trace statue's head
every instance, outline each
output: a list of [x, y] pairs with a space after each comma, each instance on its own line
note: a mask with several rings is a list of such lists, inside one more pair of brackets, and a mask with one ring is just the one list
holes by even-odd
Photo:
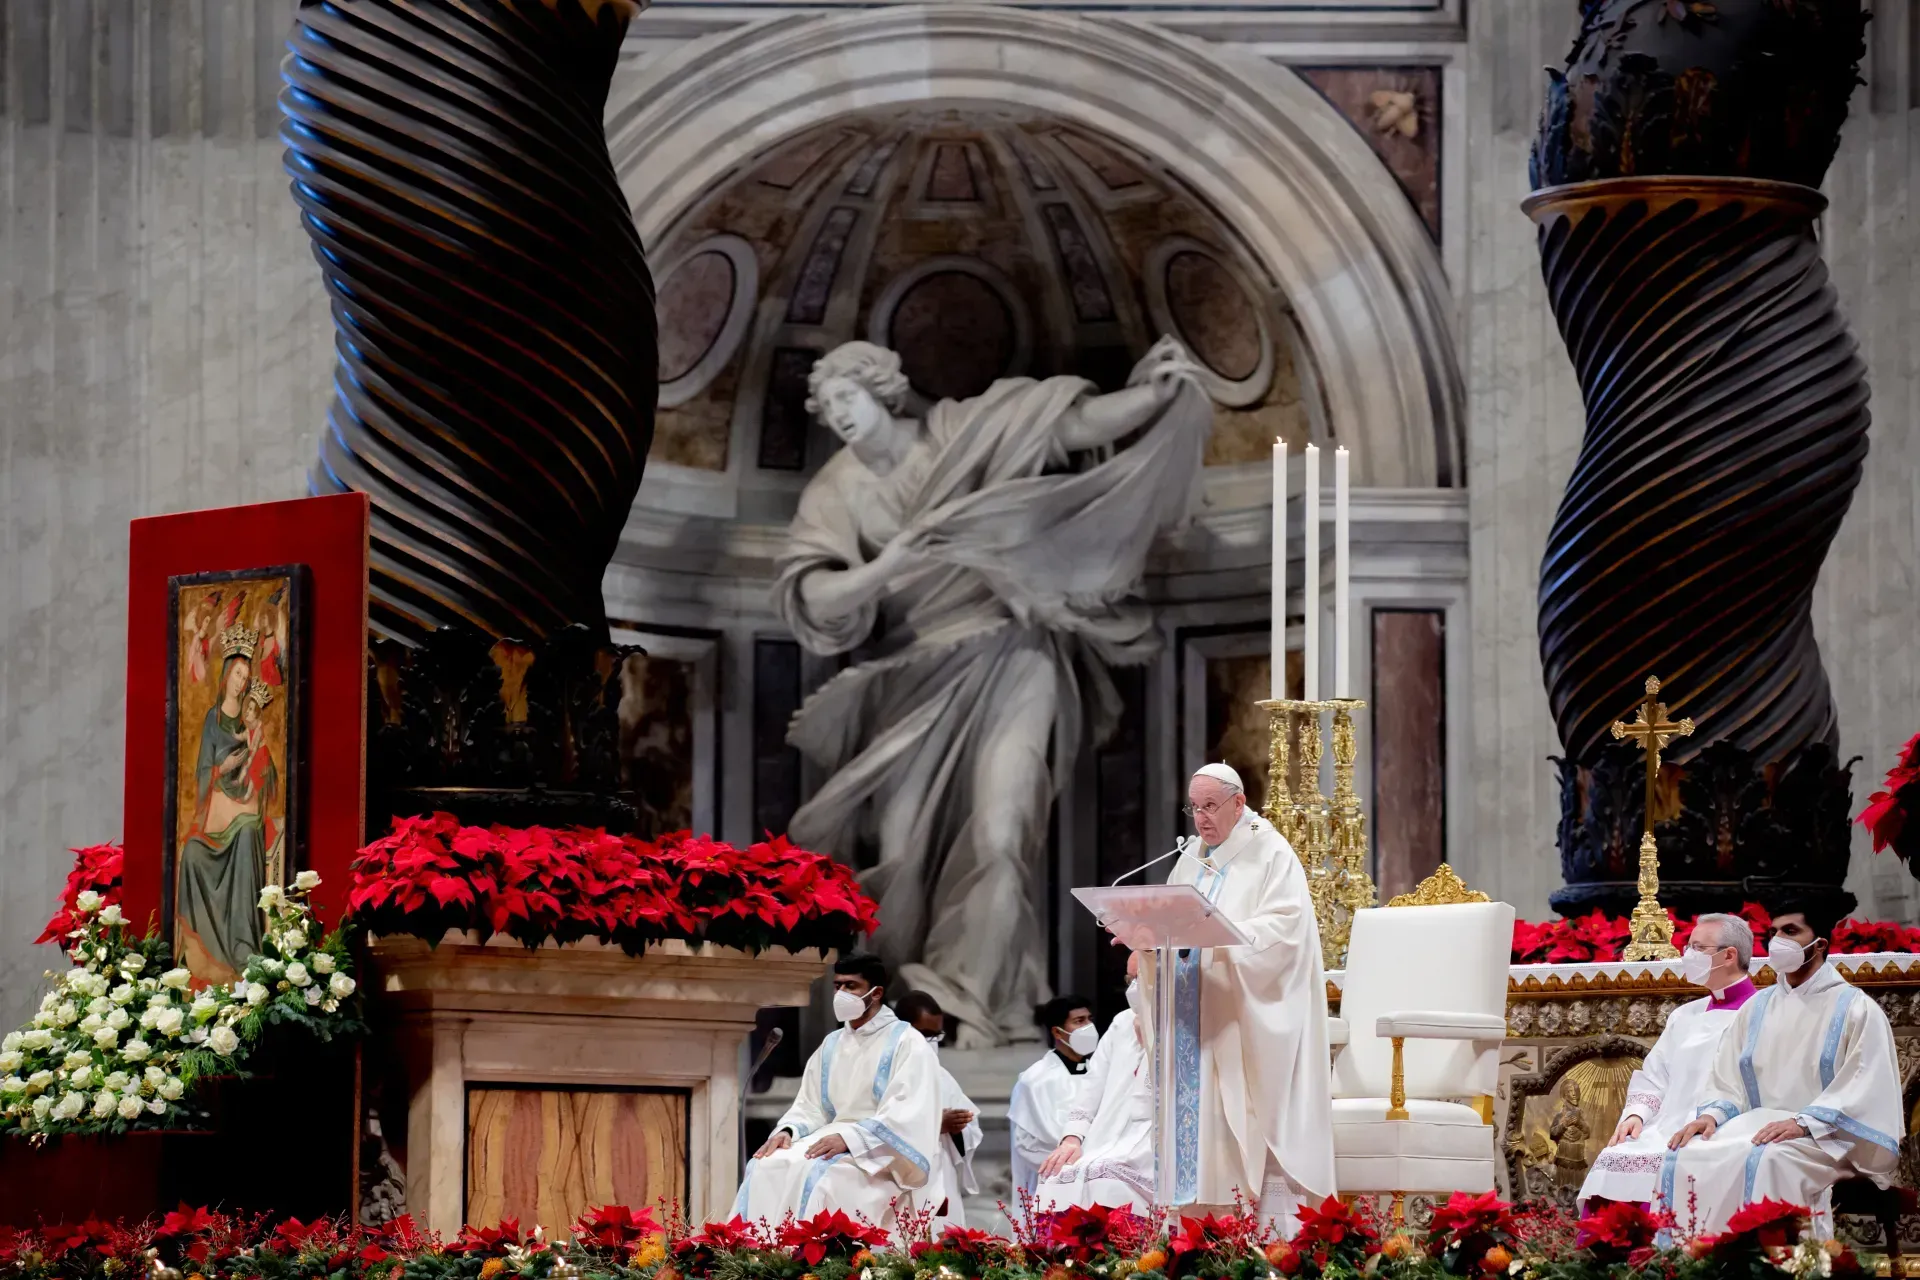
[[809, 374], [806, 410], [831, 429], [846, 445], [855, 446], [882, 433], [905, 403], [908, 387], [898, 354], [869, 342], [855, 341], [840, 345], [816, 362]]

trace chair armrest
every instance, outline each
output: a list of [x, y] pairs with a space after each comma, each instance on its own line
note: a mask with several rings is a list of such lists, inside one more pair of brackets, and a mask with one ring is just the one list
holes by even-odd
[[1345, 1019], [1337, 1016], [1328, 1016], [1327, 1021], [1328, 1040], [1330, 1047], [1339, 1047], [1347, 1045], [1350, 1041], [1350, 1025]]
[[1375, 1034], [1383, 1038], [1405, 1038], [1483, 1041], [1505, 1039], [1507, 1027], [1504, 1015], [1438, 1011], [1396, 1011], [1381, 1015], [1377, 1022]]

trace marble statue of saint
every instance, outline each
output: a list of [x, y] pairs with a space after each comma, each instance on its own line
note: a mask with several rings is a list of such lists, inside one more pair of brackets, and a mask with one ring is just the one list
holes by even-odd
[[1032, 1007], [1047, 996], [1043, 866], [1049, 810], [1081, 744], [1111, 732], [1120, 708], [1107, 668], [1148, 661], [1159, 645], [1150, 611], [1135, 598], [1150, 544], [1190, 514], [1212, 410], [1187, 352], [1169, 337], [1156, 344], [1134, 369], [1127, 388], [1104, 395], [1080, 377], [1000, 379], [975, 399], [938, 402], [922, 421], [903, 415], [909, 389], [898, 354], [865, 342], [845, 343], [811, 369], [808, 408], [845, 444], [806, 486], [779, 562], [773, 605], [801, 643], [816, 654], [853, 654], [852, 662], [809, 697], [790, 725], [789, 740], [829, 775], [821, 790], [794, 815], [789, 831], [797, 843], [850, 858], [862, 842], [878, 853], [862, 880], [880, 905], [876, 949], [909, 986], [929, 992], [960, 1021], [959, 1046], [993, 1045], [1030, 1033]]

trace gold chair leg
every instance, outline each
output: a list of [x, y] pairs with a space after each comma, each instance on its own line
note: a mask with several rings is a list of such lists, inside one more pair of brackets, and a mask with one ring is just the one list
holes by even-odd
[[1405, 1108], [1406, 1098], [1404, 1079], [1404, 1037], [1392, 1037], [1391, 1042], [1392, 1048], [1390, 1102], [1385, 1118], [1391, 1121], [1410, 1120], [1410, 1112]]
[[1395, 1190], [1392, 1194], [1391, 1209], [1391, 1222], [1396, 1229], [1405, 1225], [1405, 1192]]
[[1473, 1100], [1471, 1104], [1480, 1117], [1483, 1124], [1492, 1126], [1495, 1098], [1490, 1095], [1478, 1095]]

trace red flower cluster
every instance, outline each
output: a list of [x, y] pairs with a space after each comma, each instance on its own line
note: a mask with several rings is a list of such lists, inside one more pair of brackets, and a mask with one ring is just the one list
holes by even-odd
[[1657, 1233], [1673, 1224], [1670, 1215], [1651, 1213], [1644, 1205], [1622, 1202], [1607, 1202], [1579, 1221], [1576, 1245], [1610, 1261], [1627, 1261], [1636, 1266], [1650, 1253]]
[[980, 1229], [949, 1224], [935, 1240], [914, 1242], [909, 1249], [909, 1255], [916, 1260], [936, 1254], [976, 1263], [985, 1259], [1002, 1248], [1005, 1243], [1003, 1239]]
[[1178, 1264], [1186, 1255], [1205, 1254], [1240, 1256], [1264, 1246], [1266, 1234], [1255, 1216], [1243, 1214], [1230, 1214], [1220, 1217], [1210, 1214], [1198, 1219], [1181, 1216], [1178, 1229], [1169, 1238], [1169, 1250]]
[[[1513, 964], [1607, 962], [1620, 960], [1630, 936], [1630, 922], [1624, 917], [1608, 917], [1597, 911], [1583, 917], [1535, 923], [1515, 921], [1511, 957]], [[1835, 926], [1832, 954], [1861, 954], [1875, 952], [1920, 953], [1920, 928], [1893, 923], [1846, 919]], [[1771, 916], [1765, 907], [1748, 901], [1736, 912], [1751, 926], [1757, 943], [1763, 945], [1772, 928]], [[1668, 912], [1674, 926], [1673, 944], [1684, 949], [1695, 923], [1695, 917], [1678, 917]]]
[[375, 934], [410, 934], [436, 943], [449, 929], [508, 934], [529, 946], [597, 938], [636, 954], [654, 941], [671, 938], [758, 950], [775, 945], [847, 949], [876, 927], [875, 905], [859, 888], [850, 869], [824, 856], [798, 849], [782, 837], [741, 850], [709, 838], [677, 833], [653, 842], [584, 829], [462, 827], [451, 815], [396, 819], [392, 833], [364, 848], [354, 863], [348, 914]]
[[101, 844], [73, 849], [75, 864], [63, 888], [60, 908], [48, 922], [36, 943], [60, 942], [81, 925], [75, 901], [82, 892], [90, 890], [100, 895], [106, 903], [118, 902], [121, 896], [124, 849], [119, 845]]
[[803, 1221], [790, 1221], [782, 1225], [776, 1243], [793, 1251], [793, 1256], [810, 1267], [817, 1265], [829, 1256], [850, 1257], [866, 1248], [886, 1245], [890, 1239], [886, 1231], [850, 1217], [843, 1210], [823, 1212]]
[[1873, 793], [1857, 821], [1869, 830], [1876, 854], [1890, 847], [1898, 857], [1912, 865], [1912, 856], [1920, 847], [1920, 822], [1909, 823], [1908, 818], [1916, 810], [1920, 810], [1920, 735], [1916, 735], [1902, 749], [1895, 765], [1886, 776], [1883, 790]]
[[628, 1252], [649, 1235], [664, 1234], [663, 1228], [650, 1209], [643, 1208], [637, 1214], [626, 1206], [612, 1205], [589, 1211], [577, 1220], [573, 1228], [573, 1236], [579, 1244]]
[[1380, 1235], [1368, 1211], [1344, 1204], [1331, 1195], [1317, 1207], [1303, 1206], [1298, 1210], [1299, 1228], [1291, 1241], [1277, 1248], [1279, 1256], [1273, 1263], [1281, 1274], [1295, 1274], [1308, 1258], [1322, 1272], [1332, 1262], [1342, 1262], [1355, 1271], [1361, 1270], [1370, 1256], [1380, 1251]]
[[1450, 1272], [1458, 1274], [1463, 1265], [1483, 1269], [1490, 1255], [1498, 1259], [1502, 1269], [1511, 1256], [1508, 1251], [1518, 1238], [1512, 1206], [1500, 1200], [1494, 1191], [1477, 1195], [1454, 1192], [1443, 1205], [1435, 1206], [1425, 1245], [1429, 1255], [1443, 1260]]

